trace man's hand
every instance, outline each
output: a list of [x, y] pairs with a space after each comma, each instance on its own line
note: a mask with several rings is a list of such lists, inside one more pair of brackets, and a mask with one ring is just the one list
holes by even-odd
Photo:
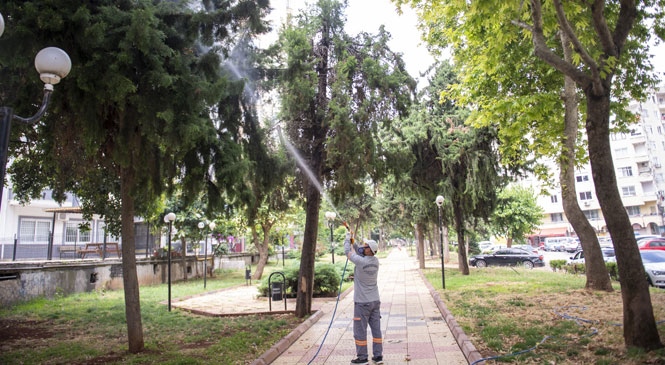
[[351, 233], [350, 231], [346, 233], [344, 244], [344, 249], [345, 255], [349, 255], [347, 254], [352, 250], [351, 246], [354, 240], [353, 238], [352, 231]]

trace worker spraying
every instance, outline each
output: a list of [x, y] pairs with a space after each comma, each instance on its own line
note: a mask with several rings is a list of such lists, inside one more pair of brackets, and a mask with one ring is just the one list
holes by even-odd
[[365, 240], [362, 246], [356, 245], [354, 235], [346, 223], [344, 223], [347, 230], [344, 246], [345, 253], [348, 259], [355, 264], [354, 275], [354, 308], [353, 329], [357, 358], [352, 360], [350, 364], [369, 364], [368, 358], [367, 325], [371, 328], [372, 342], [373, 363], [377, 365], [384, 364], [382, 354], [383, 350], [380, 317], [380, 300], [377, 282], [379, 266], [379, 260], [375, 255], [378, 250], [378, 244], [373, 240]]

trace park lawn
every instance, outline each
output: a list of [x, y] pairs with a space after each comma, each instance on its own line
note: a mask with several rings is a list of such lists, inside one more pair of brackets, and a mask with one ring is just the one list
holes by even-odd
[[[626, 351], [623, 340], [622, 319], [622, 304], [619, 283], [614, 284], [615, 292], [591, 292], [584, 289], [586, 278], [582, 275], [574, 275], [543, 269], [530, 270], [522, 268], [493, 267], [480, 269], [472, 267], [469, 276], [461, 275], [457, 268], [445, 267], [446, 289], [442, 289], [440, 268], [431, 260], [422, 273], [438, 292], [448, 308], [484, 358], [496, 357], [496, 361], [526, 364], [665, 364], [665, 349], [646, 353], [633, 349]], [[651, 296], [661, 341], [665, 340], [665, 289], [650, 288]]]
[[[56, 297], [52, 299], [38, 299], [0, 311], [0, 364], [230, 364], [249, 364], [304, 321], [291, 315], [276, 315], [215, 318], [199, 316], [175, 309], [169, 313], [163, 303], [166, 298], [166, 285], [141, 287], [140, 292], [145, 351], [139, 354], [128, 354], [123, 291], [101, 291]], [[207, 279], [207, 290], [212, 291], [245, 283], [243, 270], [217, 271], [214, 278]], [[172, 283], [172, 298], [181, 298], [203, 292], [203, 279]]]

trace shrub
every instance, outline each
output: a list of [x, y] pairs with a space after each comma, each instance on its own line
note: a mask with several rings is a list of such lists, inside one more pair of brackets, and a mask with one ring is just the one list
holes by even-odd
[[561, 260], [551, 260], [549, 263], [550, 266], [554, 272], [558, 271], [559, 270], [563, 270], [565, 265], [567, 261], [563, 259], [559, 259]]
[[[580, 274], [585, 274], [586, 272], [585, 264], [581, 263], [575, 264], [569, 264], [563, 265], [563, 269], [568, 273], [574, 274], [576, 275]], [[611, 280], [617, 281], [619, 280], [618, 273], [618, 268], [616, 262], [606, 262], [605, 265]], [[550, 262], [551, 267], [553, 262]], [[563, 261], [561, 260], [555, 260], [558, 261]]]
[[618, 281], [619, 280], [618, 267], [616, 262], [606, 262], [606, 266], [611, 279], [612, 280]]
[[575, 263], [577, 264], [569, 264], [564, 266], [564, 270], [568, 273], [575, 274], [585, 274], [586, 270], [585, 269], [585, 264], [579, 263]]
[[[338, 294], [341, 277], [341, 270], [338, 265], [328, 264], [319, 264], [315, 266], [314, 288], [313, 297], [324, 297], [335, 296]], [[299, 263], [285, 267], [283, 271], [286, 281], [286, 297], [295, 297], [297, 291], [297, 287], [300, 268]], [[267, 297], [270, 292], [268, 285], [268, 277], [264, 277], [258, 287], [260, 295]], [[282, 282], [282, 276], [274, 276], [270, 283], [278, 282]], [[349, 271], [347, 266], [347, 276]]]
[[294, 259], [299, 260], [301, 256], [301, 251], [299, 250], [289, 250], [286, 255], [288, 259]]

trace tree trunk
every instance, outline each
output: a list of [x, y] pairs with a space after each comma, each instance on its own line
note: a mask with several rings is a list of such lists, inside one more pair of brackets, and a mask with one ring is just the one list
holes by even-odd
[[311, 308], [314, 285], [314, 273], [315, 257], [318, 229], [318, 219], [321, 194], [312, 183], [308, 183], [307, 199], [306, 206], [306, 217], [305, 230], [303, 236], [303, 245], [301, 253], [300, 274], [298, 280], [298, 290], [297, 294], [295, 314], [299, 319], [311, 314]]
[[316, 66], [317, 78], [317, 91], [315, 102], [309, 105], [305, 113], [310, 118], [312, 123], [311, 128], [307, 128], [304, 139], [309, 140], [308, 152], [311, 174], [304, 174], [306, 183], [306, 215], [305, 230], [303, 236], [303, 248], [301, 253], [300, 274], [298, 280], [298, 288], [295, 315], [301, 319], [311, 313], [311, 308], [314, 284], [314, 270], [318, 228], [318, 218], [322, 193], [315, 184], [320, 183], [322, 176], [322, 169], [325, 159], [325, 142], [329, 127], [324, 118], [328, 109], [329, 97], [328, 92], [329, 76], [329, 55], [331, 51], [332, 43], [331, 25], [324, 21], [321, 25], [320, 33], [321, 37], [314, 49], [314, 56], [319, 58]]
[[506, 247], [512, 247], [513, 237], [509, 235], [506, 239]]
[[[585, 258], [586, 276], [586, 288], [592, 290], [613, 291], [611, 282], [600, 247], [596, 233], [579, 206], [577, 199], [576, 185], [574, 173], [575, 169], [575, 151], [577, 140], [579, 117], [579, 102], [576, 85], [570, 77], [564, 75], [564, 84], [563, 99], [565, 108], [564, 121], [564, 136], [559, 164], [560, 171], [559, 180], [562, 191], [562, 204], [566, 216], [580, 239]], [[572, 52], [569, 41], [565, 33], [561, 32], [561, 41], [563, 46], [565, 59], [572, 63]]]
[[187, 248], [187, 243], [186, 238], [183, 237], [181, 240], [181, 253], [180, 264], [183, 274], [183, 281], [188, 281], [187, 264], [186, 258]]
[[469, 275], [470, 273], [468, 264], [467, 255], [464, 224], [461, 204], [453, 204], [454, 223], [458, 238], [458, 267], [460, 271], [463, 275]]
[[415, 227], [416, 229], [417, 251], [418, 260], [420, 269], [424, 269], [425, 267], [424, 239], [423, 224], [421, 223], [416, 223]]
[[135, 214], [134, 201], [131, 192], [134, 182], [133, 172], [130, 168], [121, 170], [121, 221], [122, 247], [123, 284], [125, 299], [125, 308], [128, 337], [129, 353], [140, 353], [144, 348], [144, 344], [140, 306], [139, 288], [136, 265], [134, 219]]
[[436, 244], [437, 240], [435, 240], [433, 235], [433, 231], [432, 231], [429, 226], [426, 234], [427, 236], [427, 241], [429, 249], [429, 255], [431, 259], [434, 255], [436, 251], [437, 252], [439, 251], [435, 248]]
[[636, 347], [648, 350], [658, 349], [662, 347], [654, 317], [651, 299], [639, 251], [628, 215], [623, 205], [618, 189], [611, 152], [609, 127], [610, 103], [610, 86], [606, 85], [605, 92], [600, 95], [596, 95], [593, 88], [589, 87], [584, 90], [587, 98], [587, 114], [586, 129], [589, 140], [589, 153], [596, 193], [609, 231], [612, 238], [615, 250], [620, 280], [623, 305], [623, 317], [624, 341], [627, 348]]
[[263, 241], [261, 244], [259, 241], [258, 233], [252, 224], [251, 232], [252, 236], [252, 240], [259, 253], [259, 258], [254, 275], [253, 274], [252, 279], [257, 280], [261, 279], [264, 269], [268, 262], [269, 250], [269, 237], [270, 227], [263, 227]]

